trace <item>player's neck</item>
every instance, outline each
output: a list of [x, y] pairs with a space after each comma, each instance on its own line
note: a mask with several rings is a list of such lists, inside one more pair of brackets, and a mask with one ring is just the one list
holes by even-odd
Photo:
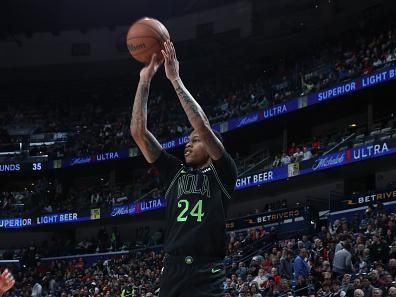
[[208, 159], [208, 161], [202, 164], [196, 165], [192, 167], [195, 169], [200, 169], [204, 168], [209, 167], [210, 163], [211, 163], [211, 159]]

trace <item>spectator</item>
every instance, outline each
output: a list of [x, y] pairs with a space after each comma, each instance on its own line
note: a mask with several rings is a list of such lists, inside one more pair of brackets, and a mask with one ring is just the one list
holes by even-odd
[[387, 261], [389, 253], [389, 248], [383, 240], [382, 241], [379, 235], [373, 235], [372, 238], [372, 243], [370, 247], [370, 257], [372, 261], [378, 261], [382, 260]]
[[318, 137], [314, 137], [311, 148], [312, 148], [312, 151], [314, 154], [318, 152], [321, 148], [321, 143]]
[[236, 273], [239, 277], [241, 277], [242, 280], [245, 280], [247, 276], [248, 272], [248, 268], [246, 267], [244, 262], [239, 262], [239, 265], [237, 270]]
[[258, 275], [253, 279], [253, 282], [257, 284], [259, 289], [261, 290], [265, 288], [267, 284], [268, 278], [265, 274], [265, 273], [264, 269], [259, 269]]
[[278, 271], [276, 267], [272, 267], [271, 270], [271, 276], [273, 280], [275, 285], [277, 286], [279, 285], [281, 281], [281, 277], [278, 273]]
[[354, 292], [354, 297], [364, 297], [365, 295], [363, 291], [364, 290], [358, 289], [357, 288]]
[[353, 292], [354, 288], [353, 284], [351, 282], [351, 275], [349, 274], [345, 274], [342, 280], [341, 289], [341, 290], [345, 292], [347, 296], [351, 296]]
[[278, 155], [276, 155], [272, 165], [273, 168], [277, 167], [281, 165], [281, 160]]
[[380, 279], [380, 277], [379, 272], [375, 269], [370, 272], [370, 280], [373, 287], [377, 288], [384, 289], [384, 283], [382, 279]]
[[389, 288], [388, 293], [389, 297], [396, 297], [396, 287], [394, 286], [393, 286]]
[[283, 165], [288, 165], [291, 161], [290, 157], [285, 153], [282, 154], [281, 163]]
[[337, 274], [339, 276], [341, 276], [346, 273], [353, 271], [353, 265], [352, 267], [351, 257], [352, 257], [350, 252], [351, 250], [351, 246], [349, 243], [345, 243], [343, 248], [337, 252], [335, 254], [333, 262], [333, 272]]
[[301, 248], [303, 249], [300, 249], [299, 255], [295, 258], [293, 267], [294, 269], [294, 276], [297, 281], [300, 277], [301, 276], [305, 278], [307, 278], [309, 274], [310, 270], [310, 268], [306, 261], [304, 260], [307, 258], [308, 254], [306, 249], [305, 248]]
[[383, 293], [383, 291], [379, 288], [374, 288], [372, 291], [372, 297], [382, 297]]
[[363, 276], [361, 282], [361, 288], [364, 292], [365, 297], [366, 296], [370, 296], [372, 295], [372, 291], [374, 288], [371, 284], [370, 280], [368, 276]]
[[288, 148], [288, 152], [287, 153], [289, 156], [293, 156], [296, 152], [297, 151], [297, 147], [295, 143], [296, 142], [292, 142], [291, 146]]
[[296, 151], [292, 154], [292, 158], [293, 162], [299, 162], [303, 160], [304, 155], [303, 151], [301, 151], [300, 147], [296, 147], [295, 150]]
[[292, 252], [287, 250], [288, 249], [284, 249], [282, 253], [282, 257], [280, 261], [280, 265], [279, 269], [280, 275], [288, 279], [291, 279], [292, 277], [293, 270], [293, 266], [291, 261], [293, 253]]
[[42, 295], [42, 285], [37, 281], [32, 288], [32, 290], [31, 297], [41, 297]]
[[303, 156], [302, 161], [308, 160], [312, 158], [313, 156], [311, 152], [311, 150], [309, 150], [305, 145], [303, 148]]
[[342, 287], [340, 287], [340, 282], [337, 280], [333, 280], [332, 284], [331, 289], [332, 292], [331, 297], [344, 297], [346, 296], [346, 292], [342, 290]]
[[310, 251], [312, 248], [312, 242], [309, 240], [307, 235], [303, 235], [302, 237], [302, 241], [305, 249], [308, 251]]
[[250, 292], [252, 297], [262, 297], [262, 294], [260, 294], [257, 283], [253, 282], [250, 287]]
[[318, 289], [317, 296], [320, 297], [327, 297], [331, 295], [330, 285], [329, 282], [324, 282], [319, 290]]

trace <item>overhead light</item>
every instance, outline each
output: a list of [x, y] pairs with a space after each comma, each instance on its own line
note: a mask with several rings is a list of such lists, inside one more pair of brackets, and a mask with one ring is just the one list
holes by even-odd
[[358, 125], [354, 123], [349, 125], [351, 127], [356, 127]]

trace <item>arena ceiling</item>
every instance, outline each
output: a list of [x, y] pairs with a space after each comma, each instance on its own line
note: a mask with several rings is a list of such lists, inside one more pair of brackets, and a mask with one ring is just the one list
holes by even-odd
[[150, 11], [150, 16], [164, 19], [226, 4], [237, 0], [145, 0], [141, 1], [131, 0], [54, 0], [36, 0], [32, 1], [20, 0], [2, 0], [0, 3], [0, 33], [3, 35], [22, 33], [27, 34], [38, 32], [55, 32], [65, 30], [87, 30], [94, 27], [110, 27], [120, 25], [128, 25], [134, 20], [145, 15]]

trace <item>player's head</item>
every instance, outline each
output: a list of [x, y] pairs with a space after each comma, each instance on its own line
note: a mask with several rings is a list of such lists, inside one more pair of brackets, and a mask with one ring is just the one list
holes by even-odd
[[[191, 133], [185, 147], [184, 154], [186, 165], [194, 167], [199, 167], [207, 163], [210, 157], [203, 142], [201, 140], [200, 136], [198, 132], [194, 130]], [[223, 141], [220, 133], [213, 130], [213, 131], [216, 136], [221, 142]]]

